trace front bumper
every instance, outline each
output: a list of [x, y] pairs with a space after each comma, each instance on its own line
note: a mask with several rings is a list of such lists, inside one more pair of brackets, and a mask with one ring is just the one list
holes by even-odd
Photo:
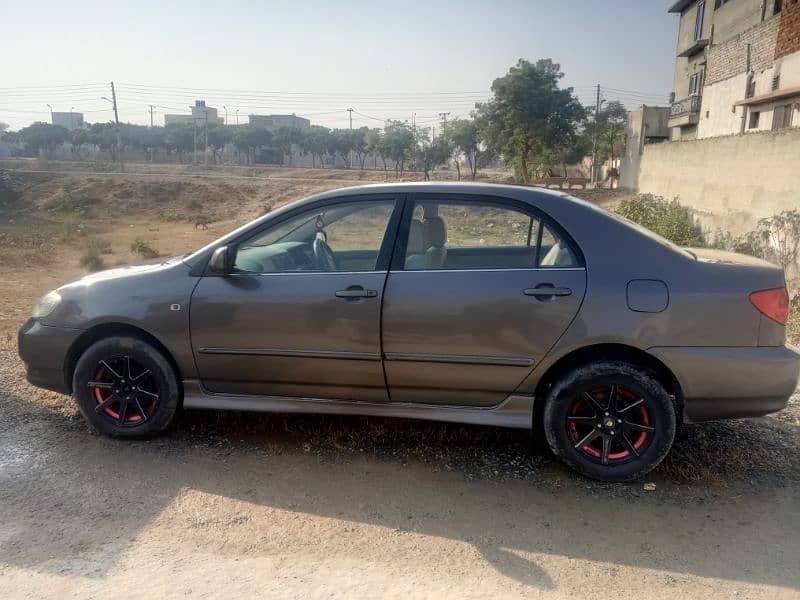
[[66, 366], [69, 350], [83, 331], [81, 330], [47, 326], [34, 319], [29, 319], [20, 329], [18, 335], [18, 352], [26, 366], [27, 374], [27, 380], [33, 385], [58, 392], [67, 394], [71, 394], [71, 383], [68, 379]]
[[672, 370], [681, 386], [684, 399], [684, 419], [688, 422], [730, 418], [762, 416], [785, 408], [789, 398], [797, 388], [800, 371], [800, 354], [796, 348], [789, 346], [772, 347], [664, 347], [652, 348], [648, 351]]

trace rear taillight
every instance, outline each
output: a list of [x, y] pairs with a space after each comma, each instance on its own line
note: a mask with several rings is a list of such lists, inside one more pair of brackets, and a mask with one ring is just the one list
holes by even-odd
[[749, 298], [754, 307], [766, 316], [783, 325], [787, 323], [789, 312], [789, 296], [786, 287], [756, 291], [750, 294]]

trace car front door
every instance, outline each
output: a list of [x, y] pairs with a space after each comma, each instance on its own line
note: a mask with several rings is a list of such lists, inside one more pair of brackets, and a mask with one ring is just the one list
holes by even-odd
[[496, 405], [512, 394], [576, 316], [586, 288], [586, 274], [580, 251], [557, 225], [527, 205], [503, 199], [449, 195], [418, 195], [406, 207], [385, 294], [383, 314], [384, 364], [391, 402], [401, 402], [486, 407]]
[[355, 400], [381, 402], [388, 400], [381, 360], [380, 313], [389, 260], [400, 215], [400, 202], [391, 196], [330, 201], [298, 210], [233, 244], [233, 271], [226, 275], [204, 275], [193, 293], [190, 318], [193, 350], [204, 389], [217, 393]]

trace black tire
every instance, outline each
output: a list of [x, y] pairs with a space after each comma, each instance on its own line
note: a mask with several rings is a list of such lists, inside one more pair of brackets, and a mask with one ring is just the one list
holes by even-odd
[[98, 341], [88, 348], [78, 360], [73, 377], [73, 395], [89, 427], [95, 431], [114, 438], [151, 438], [165, 431], [173, 421], [180, 404], [180, 386], [175, 371], [164, 355], [147, 342], [133, 337], [114, 337]]
[[569, 466], [587, 477], [608, 482], [625, 482], [641, 478], [657, 466], [669, 452], [674, 439], [676, 427], [676, 413], [673, 401], [657, 378], [647, 370], [624, 362], [602, 361], [572, 369], [552, 386], [545, 401], [543, 424], [546, 438], [551, 450]]

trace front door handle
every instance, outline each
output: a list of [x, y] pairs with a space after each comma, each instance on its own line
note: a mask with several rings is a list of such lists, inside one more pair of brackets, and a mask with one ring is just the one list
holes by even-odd
[[565, 287], [555, 287], [550, 284], [543, 284], [533, 288], [527, 288], [522, 291], [526, 295], [541, 298], [556, 296], [570, 296], [572, 293], [572, 289]]
[[344, 290], [339, 290], [334, 293], [336, 297], [348, 299], [361, 298], [370, 298], [377, 297], [378, 294], [376, 290], [365, 289], [360, 286], [351, 286]]

